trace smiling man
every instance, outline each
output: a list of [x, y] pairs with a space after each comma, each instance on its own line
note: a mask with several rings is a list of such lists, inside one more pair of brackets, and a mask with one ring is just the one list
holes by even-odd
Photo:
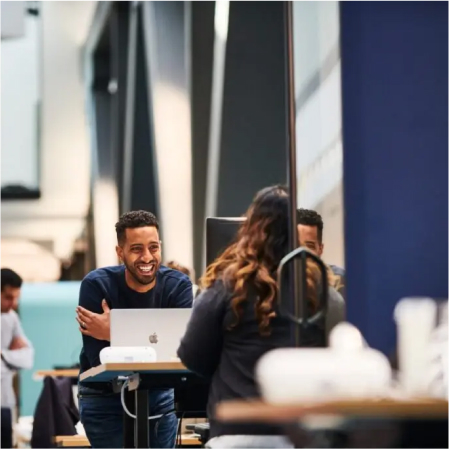
[[[116, 251], [123, 265], [102, 268], [92, 271], [82, 281], [76, 319], [83, 337], [83, 346], [80, 357], [80, 373], [100, 364], [99, 354], [102, 349], [110, 345], [110, 309], [115, 308], [188, 308], [192, 306], [193, 294], [191, 281], [184, 273], [161, 266], [161, 244], [159, 236], [159, 226], [156, 218], [152, 213], [144, 211], [132, 211], [122, 215], [116, 225], [117, 241]], [[92, 447], [97, 448], [123, 448], [123, 411], [119, 394], [113, 393], [111, 383], [80, 383], [79, 388], [80, 418]], [[150, 420], [150, 443], [152, 447], [165, 448], [174, 447], [177, 425], [175, 413], [167, 413], [174, 409], [174, 397], [173, 390], [155, 390], [150, 393], [150, 415], [164, 414], [155, 430], [156, 420]]]

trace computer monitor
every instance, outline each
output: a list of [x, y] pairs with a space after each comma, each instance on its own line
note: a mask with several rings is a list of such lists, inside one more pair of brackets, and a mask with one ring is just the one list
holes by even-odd
[[211, 217], [206, 219], [206, 265], [209, 266], [229, 245], [233, 243], [237, 235], [238, 230], [240, 226], [247, 218], [241, 217], [234, 218], [228, 217], [224, 218], [218, 217]]

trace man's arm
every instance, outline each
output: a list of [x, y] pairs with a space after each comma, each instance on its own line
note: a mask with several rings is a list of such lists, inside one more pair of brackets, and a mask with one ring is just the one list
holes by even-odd
[[179, 282], [174, 290], [170, 295], [169, 306], [171, 308], [191, 308], [193, 301], [193, 287], [190, 280], [187, 276], [179, 281]]
[[[84, 279], [81, 284], [79, 296], [79, 306], [89, 311], [98, 314], [103, 314], [102, 303], [104, 295], [97, 285], [88, 279]], [[99, 354], [102, 349], [109, 344], [105, 341], [96, 339], [94, 337], [82, 334], [82, 335], [84, 353], [88, 359], [91, 366], [94, 367], [101, 364]]]
[[214, 288], [210, 288], [202, 293], [196, 299], [188, 326], [179, 348], [177, 352], [178, 356], [187, 368], [207, 378], [211, 377], [214, 373], [220, 360], [223, 340], [223, 323], [226, 307], [225, 300], [223, 292]]
[[3, 349], [1, 352], [1, 356], [5, 363], [12, 369], [31, 369], [34, 362], [34, 350], [31, 343], [27, 338], [23, 330], [18, 317], [17, 313], [12, 313], [11, 315], [14, 321], [13, 326], [13, 338], [8, 349]]

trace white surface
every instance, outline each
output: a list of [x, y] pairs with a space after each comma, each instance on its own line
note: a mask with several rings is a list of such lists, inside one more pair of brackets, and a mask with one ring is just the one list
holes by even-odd
[[[1, 248], [2, 266], [7, 267], [19, 273], [25, 282], [57, 282], [61, 275], [61, 270], [60, 261], [49, 251], [41, 246], [27, 240], [15, 239], [1, 239]], [[30, 265], [30, 260], [34, 261]]]
[[362, 350], [366, 345], [366, 344], [360, 332], [356, 327], [351, 324], [347, 322], [342, 322], [335, 326], [332, 330], [329, 337], [329, 346], [333, 349], [339, 351], [353, 351]]
[[[186, 32], [174, 9], [163, 2], [142, 2], [143, 12], [145, 44], [147, 48], [147, 66], [151, 93], [150, 98], [151, 104], [152, 132], [154, 137], [159, 200], [159, 216], [163, 245], [164, 257], [168, 260], [175, 260], [187, 267], [193, 267], [192, 221], [192, 164], [190, 100]], [[174, 66], [177, 70], [177, 76], [172, 75]], [[181, 59], [175, 59], [178, 55]]]
[[[1, 185], [19, 184], [31, 188], [37, 188], [39, 183], [38, 174], [39, 174], [38, 107], [41, 96], [41, 85], [40, 81], [41, 67], [42, 36], [41, 29], [41, 18], [29, 15], [25, 17], [25, 13], [22, 9], [24, 24], [24, 33], [23, 37], [1, 41], [1, 164]], [[3, 11], [5, 4], [14, 2], [2, 2], [2, 35], [4, 22]]]
[[424, 383], [426, 390], [430, 396], [448, 400], [448, 358], [449, 354], [448, 339], [448, 322], [441, 324], [438, 328], [433, 331], [430, 340], [426, 363], [426, 370], [424, 374]]
[[156, 351], [153, 347], [129, 347], [113, 346], [104, 348], [100, 352], [100, 361], [102, 364], [111, 363], [149, 363], [158, 361]]
[[339, 46], [339, 22], [338, 1], [325, 1], [323, 2], [294, 2], [293, 11], [295, 97], [310, 89], [311, 80], [318, 79], [319, 86], [300, 108], [296, 117], [297, 173], [298, 207], [312, 208], [325, 199], [330, 192], [337, 187], [342, 178], [341, 103], [341, 70], [339, 60], [325, 79], [324, 75], [325, 63]]
[[[111, 309], [111, 346], [132, 347], [151, 347], [155, 349], [158, 361], [172, 361], [176, 355], [181, 339], [185, 333], [192, 309], [188, 308], [185, 309]], [[150, 337], [156, 335], [157, 337], [157, 343], [150, 341]]]
[[22, 37], [25, 32], [25, 24], [26, 2], [22, 1], [1, 1], [1, 36], [2, 40], [5, 38], [15, 38]]
[[426, 361], [429, 345], [431, 335], [436, 325], [437, 304], [431, 298], [403, 298], [396, 306], [394, 312], [394, 317], [397, 326], [398, 346], [399, 378], [402, 387], [407, 394], [414, 395], [425, 394], [424, 379], [424, 374], [427, 366]]
[[[324, 244], [323, 259], [328, 263], [344, 267], [344, 234], [343, 230], [344, 210], [342, 185], [343, 173], [343, 158], [341, 96], [341, 67], [338, 47], [340, 35], [339, 8], [337, 1], [326, 1], [314, 2], [302, 1], [293, 3], [294, 65], [295, 89], [295, 98], [307, 99], [303, 93], [308, 92], [309, 96], [304, 104], [298, 104], [299, 109], [296, 115], [297, 191], [297, 207], [314, 209], [322, 216], [324, 224], [323, 240]], [[328, 64], [332, 58], [335, 66]]]
[[[89, 204], [90, 170], [90, 156], [87, 132], [88, 128], [85, 111], [85, 88], [83, 84], [81, 65], [82, 48], [96, 3], [91, 1], [79, 2], [69, 1], [67, 2], [42, 2], [42, 44], [40, 53], [42, 112], [41, 147], [41, 199], [32, 201], [8, 201], [2, 205], [2, 237], [21, 237], [36, 241], [47, 241], [52, 243], [55, 255], [60, 258], [68, 258], [72, 252], [74, 241], [80, 234], [84, 227]], [[6, 68], [2, 50], [2, 78]], [[16, 98], [17, 103], [22, 103], [22, 99]], [[2, 107], [2, 120], [5, 112]], [[2, 163], [4, 150], [2, 144]], [[2, 89], [2, 106], [4, 92]]]
[[261, 389], [263, 398], [269, 403], [280, 404], [297, 403], [301, 401], [326, 401], [337, 399], [382, 397], [387, 396], [392, 380], [390, 364], [384, 355], [377, 351], [370, 349], [366, 349], [358, 351], [349, 351], [345, 353], [328, 348], [313, 349], [309, 348], [286, 348], [272, 351], [262, 357], [256, 367], [256, 376]]

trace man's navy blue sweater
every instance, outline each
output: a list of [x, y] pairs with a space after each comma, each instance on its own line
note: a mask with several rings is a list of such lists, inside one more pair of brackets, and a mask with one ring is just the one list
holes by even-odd
[[[125, 309], [136, 308], [140, 309], [147, 308], [192, 308], [193, 296], [192, 284], [189, 277], [178, 271], [161, 266], [157, 273], [155, 287], [147, 292], [141, 293], [131, 289], [127, 284], [125, 278], [125, 267], [121, 265], [97, 269], [89, 273], [83, 280], [81, 284], [79, 298], [79, 305], [84, 308], [95, 313], [103, 313], [101, 302], [105, 299], [110, 309], [117, 308]], [[80, 373], [100, 364], [99, 352], [111, 344], [107, 342], [83, 335], [83, 346], [80, 356]], [[150, 406], [158, 408], [166, 408], [169, 402], [173, 402], [173, 390], [156, 391], [150, 395]], [[107, 394], [112, 392], [112, 385], [107, 383], [84, 382], [79, 385], [102, 391]]]

